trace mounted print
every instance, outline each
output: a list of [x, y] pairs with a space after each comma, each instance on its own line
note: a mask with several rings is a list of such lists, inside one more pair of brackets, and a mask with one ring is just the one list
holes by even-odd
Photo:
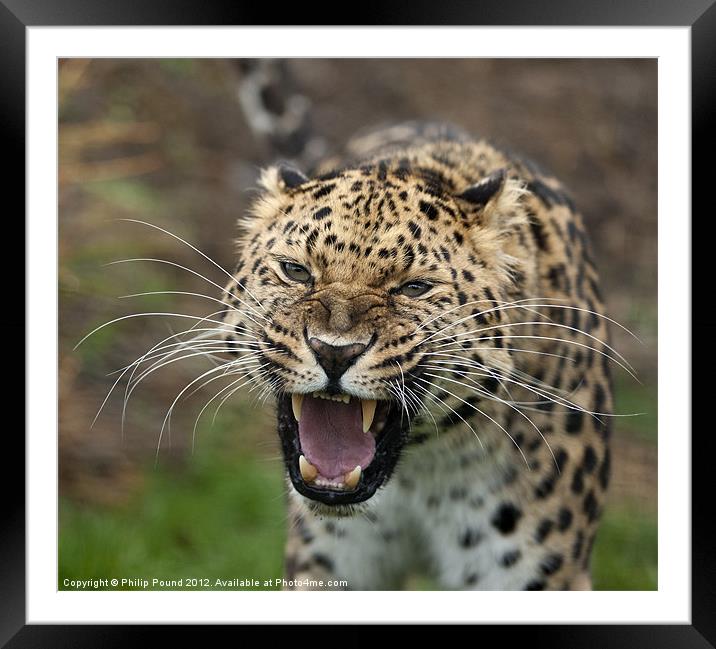
[[61, 590], [593, 590], [650, 591], [658, 589], [657, 248], [657, 58], [237, 59], [60, 58], [59, 65], [59, 545], [57, 587]]
[[[7, 458], [26, 458], [25, 480], [8, 475], [0, 637], [9, 647], [131, 645], [178, 623], [185, 642], [196, 624], [457, 623], [500, 625], [501, 638], [560, 647], [704, 647], [714, 639], [713, 535], [710, 529], [712, 436], [692, 423], [691, 307], [709, 273], [691, 273], [691, 218], [712, 184], [696, 154], [709, 143], [715, 9], [705, 0], [655, 7], [626, 0], [617, 8], [575, 2], [542, 5], [486, 0], [475, 10], [419, 2], [381, 19], [364, 11], [365, 26], [270, 26], [262, 8], [174, 2], [130, 7], [56, 0], [50, 13], [33, 0], [0, 0], [1, 47], [7, 196], [22, 193], [26, 209], [26, 436], [6, 435]], [[699, 359], [709, 353], [710, 320], [693, 332]], [[693, 381], [693, 403], [703, 403], [708, 382]]]

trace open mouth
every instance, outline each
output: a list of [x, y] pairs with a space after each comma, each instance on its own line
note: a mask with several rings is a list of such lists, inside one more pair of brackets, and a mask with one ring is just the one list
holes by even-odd
[[310, 394], [292, 394], [279, 397], [278, 408], [278, 430], [289, 475], [295, 488], [304, 496], [328, 505], [353, 504], [367, 500], [388, 479], [394, 468], [408, 433], [408, 422], [404, 412], [392, 401], [363, 400], [346, 394], [330, 395], [323, 391]]

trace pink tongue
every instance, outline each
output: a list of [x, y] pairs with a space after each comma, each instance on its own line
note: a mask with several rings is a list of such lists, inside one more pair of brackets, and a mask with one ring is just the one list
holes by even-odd
[[320, 475], [326, 478], [336, 478], [353, 470], [356, 466], [367, 467], [373, 459], [375, 452], [375, 441], [371, 432], [363, 433], [361, 408], [359, 399], [352, 398], [349, 404], [341, 402], [317, 398], [306, 395], [303, 401], [299, 426], [299, 437], [302, 452], [311, 464], [316, 467]]

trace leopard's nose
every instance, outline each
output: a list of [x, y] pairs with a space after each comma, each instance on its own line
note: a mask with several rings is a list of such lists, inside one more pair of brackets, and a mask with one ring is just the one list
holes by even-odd
[[366, 350], [367, 345], [360, 343], [355, 343], [338, 346], [331, 345], [317, 338], [311, 337], [308, 342], [322, 368], [331, 382], [335, 382], [355, 363], [357, 359]]

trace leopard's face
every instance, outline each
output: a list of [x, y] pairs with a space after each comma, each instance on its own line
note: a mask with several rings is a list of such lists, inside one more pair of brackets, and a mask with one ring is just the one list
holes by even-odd
[[229, 341], [249, 341], [255, 351], [239, 354], [236, 363], [257, 383], [276, 394], [278, 408], [278, 429], [288, 473], [295, 489], [307, 498], [331, 507], [367, 501], [389, 478], [410, 434], [411, 422], [422, 410], [438, 410], [446, 393], [460, 393], [459, 385], [444, 384], [440, 393], [433, 378], [452, 365], [490, 393], [496, 389], [496, 379], [479, 366], [509, 369], [512, 361], [500, 337], [501, 306], [512, 277], [495, 256], [495, 234], [477, 223], [462, 199], [437, 194], [431, 185], [368, 167], [319, 180], [284, 178], [278, 169], [264, 175], [265, 192], [245, 226], [235, 280], [227, 286], [225, 323], [230, 327]]

